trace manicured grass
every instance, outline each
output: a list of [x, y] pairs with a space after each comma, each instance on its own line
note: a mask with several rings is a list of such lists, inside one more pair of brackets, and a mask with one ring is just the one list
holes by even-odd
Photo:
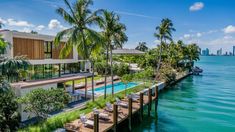
[[[77, 80], [76, 79], [75, 84], [83, 83], [81, 82], [85, 83], [85, 79], [79, 79], [81, 80]], [[99, 75], [97, 76], [94, 77], [95, 82], [97, 80], [99, 80], [104, 77], [101, 76]], [[91, 83], [92, 78], [88, 78], [87, 81], [89, 83]], [[68, 81], [68, 82], [65, 83], [68, 84], [72, 85], [72, 81]]]
[[[75, 120], [78, 119], [80, 114], [84, 113], [86, 114], [92, 111], [93, 108], [101, 108], [105, 107], [106, 102], [114, 102], [116, 97], [123, 98], [125, 97], [125, 91], [121, 91], [121, 92], [115, 94], [115, 96], [113, 96], [109, 95], [105, 100], [103, 96], [102, 96], [98, 98], [93, 102], [91, 101], [86, 104], [86, 108], [82, 109], [79, 109], [67, 112], [61, 113], [57, 115], [47, 119], [47, 120], [34, 125], [31, 125], [27, 127], [20, 130], [19, 131], [35, 132], [36, 131], [45, 132], [52, 131], [58, 128], [62, 128], [64, 125], [65, 124]], [[142, 84], [130, 89], [125, 90], [127, 94], [138, 92], [144, 89], [145, 88], [143, 84]], [[146, 87], [147, 85], [148, 87], [152, 84], [149, 83], [146, 83]]]

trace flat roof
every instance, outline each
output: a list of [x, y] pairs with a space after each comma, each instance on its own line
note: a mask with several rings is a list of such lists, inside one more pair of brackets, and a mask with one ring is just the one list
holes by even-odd
[[146, 53], [135, 49], [117, 49], [112, 51], [114, 55], [115, 54], [121, 54], [119, 55], [124, 54], [136, 55], [140, 55]]
[[21, 89], [28, 88], [36, 86], [41, 86], [49, 84], [60, 83], [66, 82], [69, 81], [78, 80], [83, 79], [87, 77], [91, 77], [93, 75], [90, 73], [78, 73], [80, 74], [75, 74], [70, 76], [57, 78], [44, 80], [31, 81], [21, 82], [12, 83], [11, 86], [15, 88], [19, 88]]
[[[15, 31], [5, 30], [0, 30], [0, 33], [8, 33], [6, 32], [12, 33], [13, 37], [20, 38], [36, 39], [40, 40], [49, 41], [54, 41], [55, 36], [42, 34], [35, 34], [24, 32]], [[66, 42], [67, 40], [68, 39], [64, 38], [60, 41]]]

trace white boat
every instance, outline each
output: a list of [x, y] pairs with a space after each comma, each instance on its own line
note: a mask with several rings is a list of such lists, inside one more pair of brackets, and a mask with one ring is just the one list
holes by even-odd
[[193, 68], [192, 73], [196, 75], [198, 75], [203, 72], [203, 69], [200, 68], [196, 66], [196, 67]]

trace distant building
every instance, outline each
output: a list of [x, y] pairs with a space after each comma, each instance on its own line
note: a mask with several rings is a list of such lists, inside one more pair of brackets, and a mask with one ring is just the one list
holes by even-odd
[[222, 54], [222, 49], [221, 47], [218, 51], [217, 49], [217, 56], [221, 56]]
[[205, 56], [209, 56], [210, 54], [209, 53], [209, 49], [207, 48], [204, 50], [202, 50], [202, 55]]
[[235, 56], [235, 46], [233, 46], [233, 56]]

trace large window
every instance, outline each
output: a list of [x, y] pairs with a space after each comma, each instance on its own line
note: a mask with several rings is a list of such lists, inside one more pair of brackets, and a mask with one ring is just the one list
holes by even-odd
[[45, 41], [44, 44], [44, 58], [47, 59], [51, 59], [52, 57], [52, 42]]
[[80, 68], [79, 63], [71, 63], [67, 64], [48, 64], [38, 65], [34, 65], [30, 66], [29, 71], [29, 77], [26, 79], [33, 80], [46, 79], [57, 78], [66, 74], [78, 73], [80, 72]]

